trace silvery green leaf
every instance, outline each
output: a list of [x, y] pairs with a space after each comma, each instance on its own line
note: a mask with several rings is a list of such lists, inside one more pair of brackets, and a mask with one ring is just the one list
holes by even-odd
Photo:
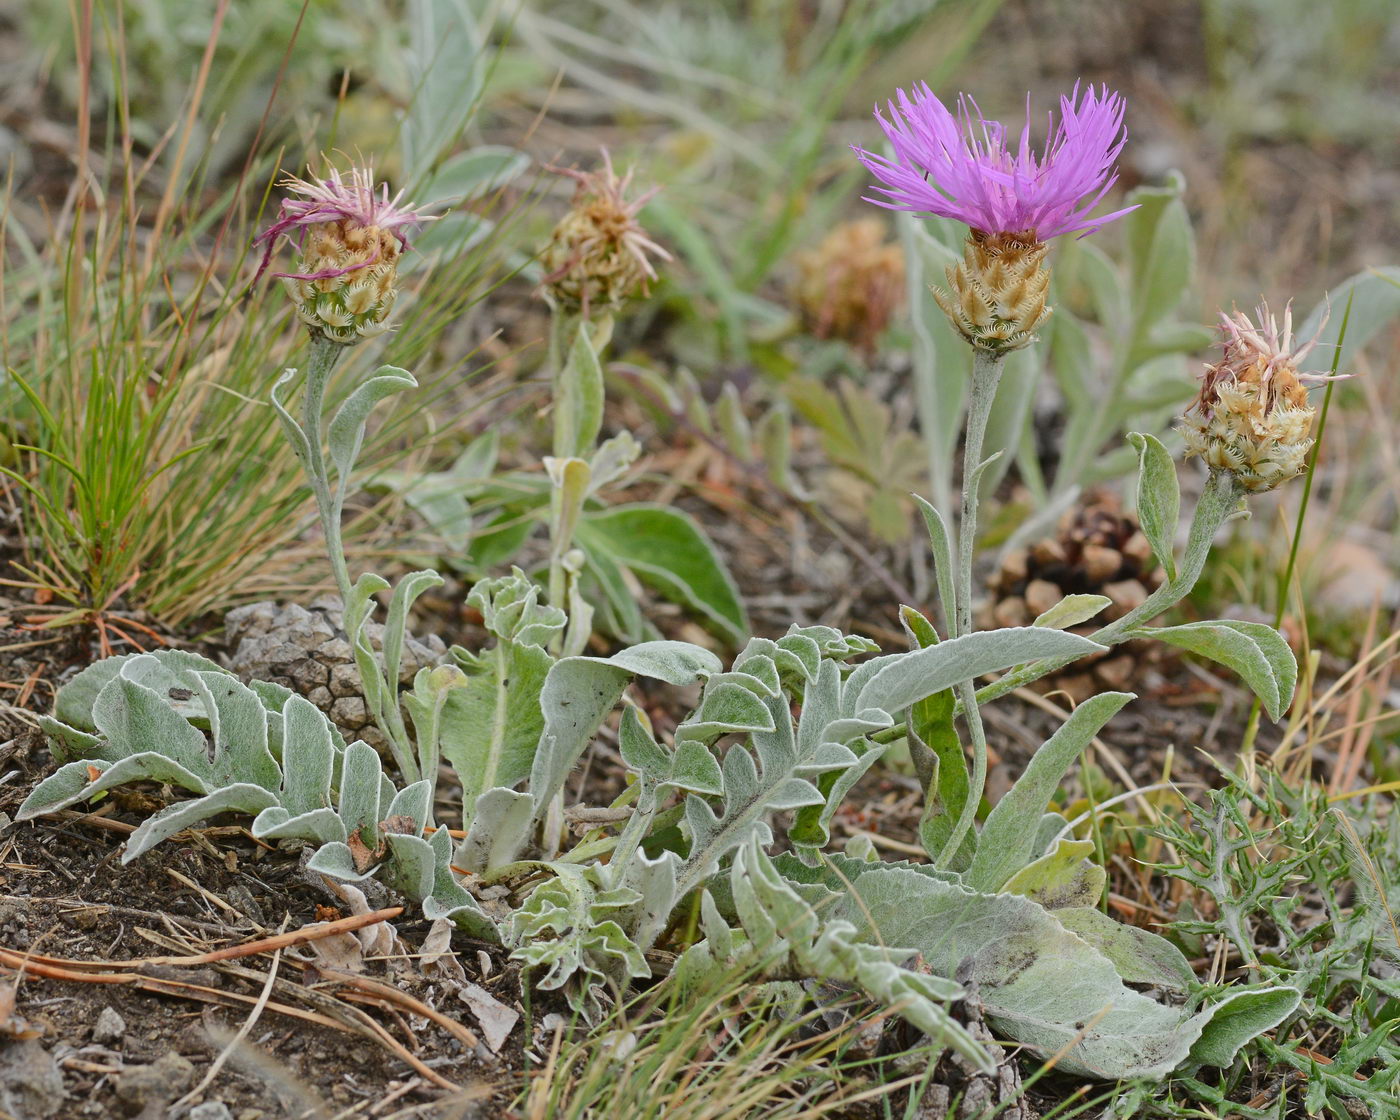
[[317, 808], [293, 815], [281, 806], [272, 806], [259, 813], [252, 823], [250, 830], [256, 839], [265, 840], [296, 839], [306, 840], [315, 844], [344, 843], [349, 835], [336, 809], [329, 807]]
[[1073, 594], [1065, 597], [1034, 620], [1032, 625], [1054, 629], [1068, 629], [1091, 620], [1105, 608], [1111, 604], [1112, 600], [1105, 596], [1088, 594]]
[[619, 729], [619, 751], [624, 762], [653, 787], [668, 785], [681, 790], [717, 795], [723, 792], [723, 782], [719, 763], [703, 743], [692, 739], [678, 739], [673, 750], [668, 751], [658, 744], [642, 723], [636, 709], [629, 707], [624, 712]]
[[947, 1010], [947, 1004], [963, 995], [961, 987], [947, 978], [903, 969], [897, 963], [911, 952], [860, 941], [852, 924], [816, 911], [780, 874], [755, 842], [750, 841], [736, 852], [731, 878], [735, 908], [743, 930], [743, 942], [728, 929], [707, 891], [701, 901], [706, 940], [686, 952], [675, 968], [686, 983], [693, 984], [706, 972], [757, 969], [759, 974], [806, 975], [828, 983], [849, 985], [895, 1011], [935, 1044], [951, 1047], [981, 1070], [995, 1068], [985, 1047], [972, 1038]]
[[53, 718], [83, 733], [97, 730], [92, 716], [95, 702], [102, 689], [136, 658], [143, 658], [146, 668], [137, 680], [158, 694], [168, 696], [170, 688], [189, 688], [183, 673], [193, 670], [224, 672], [217, 664], [203, 657], [184, 650], [159, 650], [150, 654], [129, 654], [106, 658], [89, 665], [59, 689], [55, 700]]
[[967, 885], [979, 890], [998, 890], [1029, 862], [1036, 834], [1025, 822], [1040, 820], [1066, 772], [1106, 722], [1133, 698], [1133, 694], [1111, 692], [1098, 695], [1080, 704], [1057, 731], [1034, 754], [1020, 778], [992, 809], [978, 839], [976, 852], [966, 876]]
[[254, 815], [276, 803], [276, 794], [259, 785], [241, 783], [222, 787], [198, 799], [176, 803], [147, 818], [129, 837], [122, 858], [124, 864], [130, 862], [166, 838], [222, 812], [233, 810], [249, 815]]
[[348, 834], [352, 836], [358, 833], [363, 839], [375, 836], [381, 819], [380, 804], [380, 781], [382, 770], [378, 754], [364, 742], [356, 741], [348, 747], [343, 757], [339, 796], [339, 816]]
[[531, 769], [530, 788], [538, 815], [560, 788], [603, 720], [616, 704], [628, 680], [635, 675], [653, 677], [678, 686], [691, 684], [721, 671], [723, 665], [712, 652], [685, 642], [661, 641], [633, 645], [608, 658], [577, 657], [560, 660], [551, 667], [539, 698], [545, 724]]
[[573, 458], [584, 460], [592, 454], [601, 427], [604, 396], [604, 379], [599, 355], [608, 343], [611, 333], [611, 320], [605, 320], [596, 326], [583, 317], [578, 323], [565, 360], [565, 367], [559, 378], [560, 390], [556, 395], [555, 406], [558, 413], [554, 453], [557, 459]]
[[433, 784], [430, 780], [424, 779], [396, 791], [389, 803], [384, 820], [409, 820], [419, 832], [430, 823]]
[[30, 792], [15, 814], [15, 819], [23, 821], [45, 813], [56, 811], [82, 800], [89, 795], [88, 787], [94, 780], [94, 771], [98, 776], [113, 764], [105, 760], [82, 759], [62, 765], [58, 770], [41, 781]]
[[406, 371], [392, 366], [383, 366], [375, 374], [358, 385], [338, 409], [329, 426], [328, 447], [340, 479], [339, 486], [346, 487], [362, 445], [368, 418], [375, 405], [392, 394], [417, 387], [417, 380]]
[[743, 682], [757, 694], [773, 696], [782, 691], [782, 674], [775, 657], [783, 654], [775, 643], [769, 643], [771, 650], [756, 650], [754, 640], [750, 640], [734, 663], [733, 672], [739, 676], [753, 679]]
[[577, 528], [579, 544], [592, 556], [602, 551], [666, 597], [700, 612], [735, 645], [744, 640], [749, 626], [738, 589], [723, 560], [700, 525], [687, 514], [674, 508], [647, 504], [630, 504], [584, 513]]
[[292, 696], [284, 709], [283, 786], [282, 806], [293, 817], [318, 809], [331, 807], [330, 794], [335, 752], [326, 717], [310, 702], [299, 696]]
[[501, 935], [496, 923], [483, 911], [479, 902], [457, 882], [451, 869], [451, 838], [445, 829], [438, 829], [427, 839], [434, 855], [435, 875], [432, 894], [421, 901], [424, 915], [430, 922], [440, 918], [452, 921], [469, 935], [496, 944], [501, 944]]
[[1201, 1014], [1209, 1016], [1190, 1052], [1191, 1061], [1227, 1070], [1234, 1065], [1239, 1052], [1246, 1043], [1278, 1025], [1298, 1009], [1302, 997], [1298, 990], [1285, 986], [1262, 986], [1223, 994], [1220, 1000]]
[[941, 514], [931, 503], [917, 494], [913, 496], [919, 506], [929, 534], [940, 603], [944, 618], [949, 620], [957, 618], [957, 604], [955, 586], [955, 568], [950, 534]]
[[1105, 869], [1093, 862], [1094, 844], [1090, 841], [1075, 840], [1067, 837], [1061, 840], [1052, 851], [1032, 860], [1011, 876], [1001, 889], [1007, 893], [1022, 895], [1050, 910], [1065, 908], [1094, 906], [1102, 896], [1107, 880]]
[[461, 870], [480, 874], [516, 860], [528, 841], [534, 818], [534, 801], [528, 793], [498, 787], [485, 790], [476, 797], [466, 834], [457, 849], [453, 862]]
[[93, 735], [63, 723], [47, 715], [40, 715], [37, 723], [49, 740], [51, 752], [56, 762], [65, 763], [75, 760], [98, 759], [113, 761], [122, 756], [122, 751], [101, 736]]
[[1139, 473], [1137, 500], [1139, 522], [1156, 558], [1166, 571], [1169, 580], [1176, 580], [1177, 572], [1174, 551], [1174, 542], [1180, 511], [1180, 492], [1177, 471], [1170, 454], [1159, 440], [1150, 434], [1129, 433], [1127, 438], [1139, 453]]
[[699, 708], [678, 730], [678, 734], [704, 741], [711, 741], [725, 734], [774, 730], [773, 718], [764, 697], [731, 679], [738, 674], [728, 673], [722, 678], [714, 678], [706, 685]]
[[601, 444], [589, 459], [590, 475], [589, 496], [595, 495], [610, 484], [623, 477], [641, 453], [641, 447], [630, 432], [622, 431]]
[[1106, 648], [1077, 635], [1035, 627], [1021, 627], [979, 632], [906, 653], [886, 655], [860, 665], [852, 674], [848, 686], [860, 684], [847, 711], [855, 715], [872, 709], [890, 713], [901, 712], [915, 702], [964, 681], [1045, 657], [1060, 657], [1100, 652]]
[[1155, 639], [1211, 659], [1235, 671], [1261, 700], [1270, 719], [1281, 719], [1292, 699], [1296, 685], [1297, 667], [1295, 656], [1284, 638], [1273, 628], [1261, 623], [1227, 620], [1190, 623], [1168, 627], [1142, 628], [1132, 631], [1131, 637]]
[[200, 785], [194, 792], [208, 792], [207, 783], [214, 779], [205, 736], [173, 710], [169, 701], [150, 689], [127, 678], [126, 674], [134, 665], [129, 661], [117, 676], [107, 683], [97, 697], [93, 712], [98, 731], [112, 743], [127, 744], [127, 749], [155, 752], [178, 765], [181, 771], [199, 775]]
[[[1345, 342], [1348, 354], [1354, 354], [1364, 347], [1400, 313], [1400, 266], [1373, 266], [1365, 269], [1334, 286], [1310, 313], [1294, 334], [1300, 341], [1316, 338], [1322, 354], [1331, 355], [1341, 339], [1342, 321], [1347, 322]], [[1345, 308], [1350, 304], [1349, 315], [1337, 313], [1339, 308]]]
[[384, 669], [384, 678], [390, 690], [387, 703], [396, 704], [400, 667], [409, 611], [416, 599], [429, 590], [444, 585], [443, 577], [433, 570], [418, 570], [406, 574], [395, 586], [387, 613], [381, 647]]
[[1076, 934], [1098, 950], [1112, 962], [1120, 977], [1127, 983], [1146, 985], [1184, 993], [1196, 986], [1196, 978], [1186, 958], [1171, 942], [1146, 930], [1117, 921], [1092, 905], [1081, 907], [1067, 907], [1056, 910], [1055, 918], [1065, 929]]
[[513, 567], [509, 576], [478, 580], [467, 597], [467, 603], [481, 613], [484, 627], [493, 635], [522, 645], [545, 646], [564, 628], [566, 621], [565, 613], [557, 607], [539, 602], [541, 589], [526, 577], [519, 568]]
[[1194, 265], [1194, 244], [1189, 220], [1181, 199], [1185, 183], [1175, 172], [1165, 185], [1137, 187], [1129, 195], [1129, 202], [1138, 207], [1124, 218], [1132, 278], [1132, 301], [1138, 334], [1144, 336], [1151, 327], [1172, 312], [1180, 302], [1189, 283]]
[[600, 1012], [597, 990], [607, 982], [619, 983], [651, 975], [642, 950], [628, 935], [617, 919], [640, 901], [636, 890], [600, 887], [593, 877], [595, 871], [565, 864], [552, 864], [555, 877], [538, 885], [510, 919], [508, 940], [515, 948], [510, 956], [541, 976], [533, 982], [545, 990], [565, 989], [572, 1007], [592, 1017]]
[[420, 193], [420, 197], [461, 203], [476, 200], [512, 182], [529, 166], [530, 157], [520, 150], [500, 145], [478, 145], [450, 157], [435, 171], [429, 183]]
[[[1190, 1060], [1202, 1060], [1190, 1052], [1224, 1004], [1209, 1006], [1192, 1016], [1127, 988], [1108, 957], [1060, 924], [1049, 911], [1018, 895], [981, 893], [905, 869], [874, 869], [859, 875], [852, 884], [854, 895], [837, 916], [853, 921], [861, 935], [921, 952], [925, 964], [935, 975], [952, 976], [968, 961], [983, 1007], [993, 1027], [1044, 1058], [1055, 1056], [1060, 1071], [1098, 1078], [1163, 1077]], [[1241, 1032], [1265, 1030], [1283, 1018], [1252, 1017]]]
[[[545, 725], [540, 696], [554, 659], [539, 645], [521, 644], [502, 637], [493, 649], [475, 655], [454, 647], [454, 654], [467, 674], [465, 686], [451, 690], [442, 708], [440, 741], [442, 754], [452, 765], [462, 784], [464, 827], [470, 827], [477, 795], [492, 787], [513, 787], [529, 775]], [[525, 630], [543, 633], [536, 624], [526, 624]]]
[[403, 55], [407, 71], [407, 88], [404, 103], [409, 106], [401, 134], [405, 180], [412, 182], [427, 173], [445, 148], [455, 143], [475, 110], [486, 75], [485, 41], [469, 0], [411, 0], [406, 12], [410, 45]]
[[419, 835], [388, 831], [382, 835], [387, 847], [387, 857], [375, 876], [414, 901], [420, 901], [431, 894], [435, 883], [436, 858], [432, 846]]
[[200, 693], [207, 716], [214, 753], [212, 765], [215, 783], [221, 785], [238, 782], [250, 782], [269, 790], [280, 789], [281, 772], [268, 746], [268, 713], [258, 695], [229, 673], [194, 670], [187, 674]]
[[378, 863], [363, 869], [357, 866], [353, 853], [347, 844], [339, 841], [331, 841], [322, 845], [308, 860], [306, 866], [309, 871], [320, 873], [345, 882], [354, 883], [373, 877]]

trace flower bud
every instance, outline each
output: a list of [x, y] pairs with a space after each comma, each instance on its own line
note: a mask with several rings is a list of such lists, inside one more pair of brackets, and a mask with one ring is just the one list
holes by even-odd
[[1304, 471], [1313, 441], [1310, 434], [1315, 412], [1308, 401], [1306, 381], [1328, 380], [1327, 374], [1299, 371], [1298, 362], [1312, 349], [1312, 341], [1294, 350], [1291, 327], [1291, 312], [1286, 311], [1281, 332], [1266, 305], [1259, 306], [1257, 327], [1244, 313], [1222, 317], [1225, 339], [1222, 360], [1206, 367], [1201, 391], [1178, 426], [1185, 440], [1187, 456], [1200, 455], [1211, 469], [1231, 473], [1245, 492], [1267, 492]]
[[1050, 272], [1041, 266], [1049, 247], [1032, 234], [989, 234], [973, 229], [967, 238], [963, 261], [946, 269], [949, 290], [933, 288], [935, 299], [961, 335], [975, 347], [994, 352], [1005, 352], [1022, 348], [1034, 340], [1034, 332], [1052, 313], [1046, 302]]
[[657, 275], [648, 254], [670, 261], [671, 255], [649, 238], [636, 217], [655, 192], [649, 191], [629, 202], [624, 198], [633, 173], [618, 177], [605, 150], [603, 170], [585, 174], [571, 169], [555, 169], [575, 179], [578, 185], [569, 211], [561, 218], [540, 258], [545, 273], [541, 289], [551, 304], [567, 312], [585, 315], [615, 310], [633, 296], [646, 291], [647, 285]]

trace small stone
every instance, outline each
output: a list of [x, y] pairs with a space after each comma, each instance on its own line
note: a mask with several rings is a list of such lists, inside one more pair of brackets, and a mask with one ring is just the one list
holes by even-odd
[[226, 1105], [220, 1101], [206, 1101], [194, 1107], [188, 1114], [188, 1120], [233, 1120], [232, 1114]]
[[113, 1083], [116, 1096], [132, 1108], [143, 1108], [154, 1113], [153, 1104], [164, 1104], [189, 1087], [195, 1069], [190, 1061], [176, 1053], [168, 1052], [151, 1064], [131, 1066], [115, 1077]]
[[109, 1006], [104, 1008], [98, 1017], [93, 1027], [92, 1040], [97, 1043], [119, 1042], [126, 1034], [126, 1024], [123, 1018], [114, 1008]]
[[1105, 608], [1105, 618], [1109, 621], [1115, 621], [1145, 603], [1149, 593], [1139, 580], [1125, 580], [1107, 584], [1103, 588], [1103, 594], [1111, 600], [1111, 605]]
[[328, 666], [309, 658], [295, 664], [291, 671], [290, 676], [296, 684], [297, 689], [305, 694], [318, 685], [326, 685], [331, 678], [331, 671]]
[[1123, 556], [1117, 550], [1097, 544], [1088, 544], [1083, 547], [1080, 563], [1086, 579], [1092, 584], [1102, 584], [1111, 580], [1123, 568]]
[[1141, 530], [1136, 530], [1120, 547], [1121, 554], [1139, 567], [1146, 569], [1151, 563], [1153, 555], [1150, 543]]
[[316, 652], [317, 658], [329, 665], [339, 664], [347, 664], [353, 662], [353, 650], [348, 640], [341, 636], [336, 636], [318, 646]]
[[1067, 561], [1067, 555], [1064, 547], [1060, 541], [1054, 538], [1048, 538], [1038, 542], [1033, 546], [1031, 554], [1038, 566], [1043, 568], [1053, 565], [1062, 565]]
[[62, 1073], [51, 1054], [35, 1039], [0, 1042], [0, 1113], [18, 1120], [44, 1120], [57, 1114], [66, 1097]]
[[1043, 614], [1055, 606], [1064, 597], [1060, 588], [1055, 584], [1043, 579], [1037, 579], [1030, 582], [1027, 586], [1024, 597], [1027, 609], [1033, 617]]
[[360, 679], [356, 666], [349, 664], [337, 666], [329, 672], [329, 690], [331, 695], [336, 698], [360, 695]]
[[333, 697], [328, 687], [321, 686], [311, 689], [306, 695], [307, 699], [318, 708], [324, 711], [330, 707]]
[[1083, 703], [1093, 697], [1099, 690], [1092, 675], [1088, 673], [1080, 673], [1056, 677], [1052, 691], [1067, 694], [1075, 705]]
[[342, 727], [357, 728], [365, 726], [368, 720], [368, 714], [367, 707], [363, 698], [358, 696], [350, 696], [337, 699], [330, 707], [329, 714], [332, 720]]
[[993, 609], [993, 619], [999, 627], [1019, 627], [1027, 624], [1031, 618], [1024, 599], [1018, 596], [1011, 596], [997, 602]]
[[1127, 685], [1133, 676], [1137, 661], [1131, 655], [1121, 655], [1101, 662], [1095, 666], [1095, 672], [1100, 679], [1112, 689], [1121, 689]]
[[1026, 580], [1028, 573], [1028, 552], [1023, 548], [1011, 549], [1001, 558], [1000, 569], [1000, 581], [1002, 586], [1011, 586]]

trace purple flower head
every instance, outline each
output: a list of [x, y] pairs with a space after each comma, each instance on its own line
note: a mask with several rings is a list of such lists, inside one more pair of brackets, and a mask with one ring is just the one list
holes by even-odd
[[[393, 236], [404, 250], [408, 248], [408, 234], [418, 225], [433, 218], [419, 214], [416, 208], [402, 203], [403, 191], [390, 198], [387, 183], [375, 188], [372, 168], [355, 166], [344, 177], [338, 169], [332, 168], [326, 177], [304, 180], [290, 175], [280, 185], [297, 196], [282, 201], [276, 221], [254, 239], [254, 243], [264, 243], [264, 252], [254, 282], [267, 268], [278, 240], [283, 235], [296, 239], [299, 248], [304, 247], [306, 230], [327, 223], [345, 222], [348, 226], [378, 230]], [[344, 274], [373, 265], [376, 255], [349, 261], [344, 267], [320, 270], [315, 273], [273, 273], [277, 276], [305, 280], [316, 280]]]
[[960, 94], [955, 115], [922, 82], [911, 97], [898, 90], [898, 102], [888, 102], [889, 120], [877, 109], [875, 114], [894, 149], [892, 159], [852, 146], [858, 158], [884, 185], [871, 188], [886, 197], [865, 199], [883, 207], [955, 219], [984, 234], [1032, 233], [1039, 242], [1070, 232], [1089, 233], [1136, 208], [1132, 206], [1095, 219], [1088, 215], [1118, 179], [1113, 166], [1126, 140], [1123, 99], [1105, 87], [1081, 91], [1077, 83], [1071, 96], [1061, 97], [1058, 123], [1051, 114], [1047, 140], [1041, 153], [1032, 152], [1030, 141], [1030, 108], [1028, 95], [1026, 123], [1013, 149], [1004, 125], [984, 118], [972, 98]]

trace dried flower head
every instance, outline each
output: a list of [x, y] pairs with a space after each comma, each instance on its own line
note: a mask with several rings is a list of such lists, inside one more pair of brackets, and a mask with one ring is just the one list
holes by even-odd
[[1281, 327], [1264, 303], [1257, 310], [1257, 324], [1243, 313], [1221, 314], [1224, 341], [1221, 361], [1205, 366], [1200, 393], [1180, 422], [1188, 456], [1200, 455], [1212, 470], [1229, 471], [1247, 492], [1266, 492], [1304, 471], [1307, 455], [1313, 444], [1310, 434], [1315, 411], [1308, 402], [1307, 384], [1330, 380], [1328, 373], [1300, 371], [1299, 365], [1316, 344], [1316, 339], [1295, 347], [1290, 307], [1285, 309]]
[[794, 293], [808, 329], [819, 338], [841, 338], [868, 353], [903, 300], [906, 261], [899, 244], [886, 240], [884, 222], [871, 218], [836, 225], [815, 249], [797, 256], [799, 279]]
[[672, 256], [648, 236], [636, 217], [658, 189], [654, 187], [629, 202], [625, 197], [632, 180], [632, 171], [618, 178], [607, 152], [602, 151], [603, 169], [586, 173], [571, 169], [553, 169], [576, 180], [577, 185], [570, 209], [557, 225], [542, 255], [544, 295], [557, 307], [587, 316], [594, 310], [613, 310], [637, 293], [645, 293], [648, 283], [658, 276], [649, 255], [668, 261]]
[[954, 219], [966, 223], [970, 231], [963, 262], [947, 270], [949, 290], [933, 293], [953, 324], [972, 345], [998, 353], [1026, 346], [1051, 311], [1044, 301], [1050, 275], [1043, 265], [1046, 240], [1072, 231], [1086, 234], [1132, 210], [1133, 206], [1096, 218], [1089, 215], [1118, 178], [1113, 166], [1126, 140], [1123, 98], [1104, 87], [1061, 97], [1058, 123], [1052, 115], [1044, 148], [1038, 154], [1031, 149], [1029, 96], [1025, 124], [1013, 149], [1003, 124], [985, 119], [972, 98], [960, 94], [955, 115], [924, 84], [888, 103], [888, 118], [877, 108], [876, 115], [893, 149], [892, 159], [855, 147], [857, 156], [882, 184], [867, 200], [883, 207]]
[[397, 294], [397, 268], [400, 252], [408, 247], [408, 233], [428, 218], [402, 202], [402, 192], [390, 198], [387, 183], [376, 189], [371, 168], [353, 167], [347, 177], [333, 168], [326, 178], [305, 180], [290, 176], [280, 184], [296, 196], [283, 200], [276, 222], [258, 236], [265, 249], [257, 276], [266, 271], [279, 238], [285, 236], [294, 241], [299, 251], [295, 271], [275, 274], [283, 279], [300, 317], [313, 333], [347, 345], [382, 332]]

